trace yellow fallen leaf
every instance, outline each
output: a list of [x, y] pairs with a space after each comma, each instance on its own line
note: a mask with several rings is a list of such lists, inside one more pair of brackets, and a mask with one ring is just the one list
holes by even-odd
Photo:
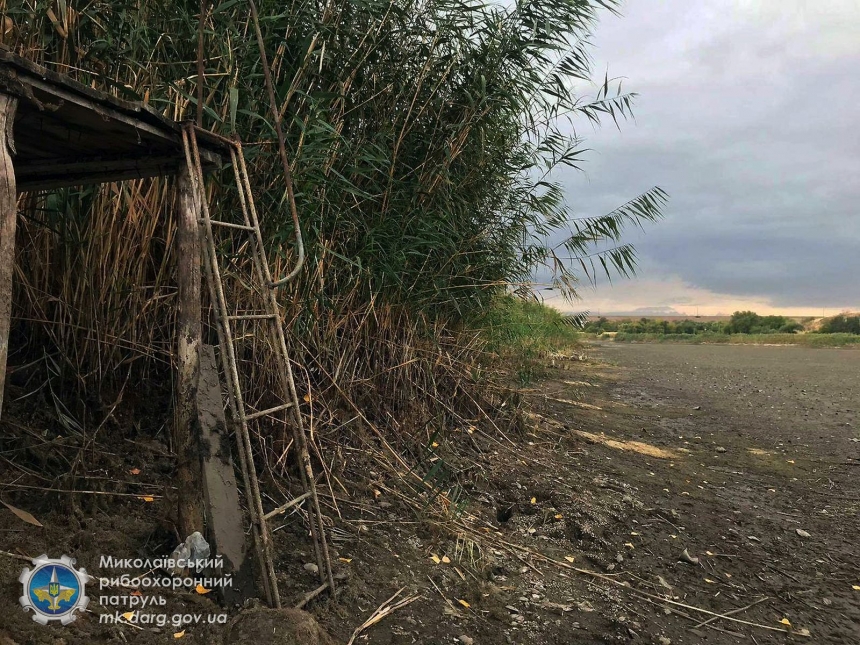
[[707, 556], [712, 556], [715, 554], [711, 553], [713, 552], [707, 551], [705, 552]]
[[675, 539], [679, 536], [672, 534], [671, 533], [670, 538]]
[[565, 560], [566, 560], [571, 563], [573, 563], [575, 560], [576, 559], [572, 556], [565, 556]]
[[303, 396], [303, 400], [308, 403], [311, 402], [311, 398], [310, 394], [306, 394]]
[[139, 590], [135, 590], [130, 593], [131, 596], [142, 596], [142, 594]]
[[467, 431], [469, 434], [473, 434], [475, 430], [474, 426], [471, 426], [467, 428]]
[[466, 608], [470, 608], [470, 604], [466, 601], [462, 599], [458, 599], [458, 603], [462, 605], [462, 606]]
[[211, 589], [207, 589], [200, 584], [198, 583], [196, 587], [195, 586], [195, 590], [198, 594], [203, 595], [207, 594], [211, 592]]
[[532, 497], [531, 500], [531, 504], [533, 504], [533, 505], [537, 503], [537, 501], [536, 497]]
[[795, 460], [787, 460], [787, 463], [792, 464], [796, 463], [795, 462]]
[[441, 560], [438, 555], [434, 554], [431, 554], [431, 558], [434, 562], [436, 564], [440, 564]]
[[379, 489], [374, 489], [373, 491], [374, 497], [378, 497], [381, 495], [381, 491], [377, 490]]
[[790, 619], [784, 618], [780, 620], [780, 623], [787, 626], [792, 626], [789, 620]]
[[351, 563], [352, 559], [353, 558], [347, 558], [341, 557], [340, 556], [339, 561], [347, 564]]
[[141, 499], [145, 502], [150, 503], [154, 502], [154, 497], [150, 496], [141, 496], [140, 499]]
[[732, 576], [733, 575], [729, 573], [725, 573], [725, 575], [727, 578], [731, 578]]
[[185, 630], [182, 630], [182, 631], [174, 633], [173, 636], [174, 639], [180, 639], [184, 637], [185, 635]]
[[442, 563], [449, 564], [451, 561], [448, 556], [443, 556], [441, 559]]
[[715, 581], [708, 578], [706, 578], [704, 579], [706, 583], [713, 584], [715, 583]]
[[13, 506], [1, 500], [0, 503], [1, 503], [19, 518], [25, 522], [38, 527], [44, 527], [33, 515], [26, 511]]
[[130, 475], [139, 475], [141, 472], [142, 471], [138, 468], [133, 468], [128, 471]]
[[852, 589], [856, 591], [860, 591], [860, 585], [852, 585]]
[[634, 549], [635, 547], [632, 543], [628, 542], [623, 545], [631, 549]]
[[554, 519], [561, 520], [559, 519], [563, 519], [563, 515], [559, 513], [554, 516]]
[[129, 612], [123, 613], [122, 616], [125, 620], [130, 621], [134, 618], [135, 614], [134, 610]]
[[431, 445], [433, 448], [437, 448], [439, 446], [438, 442], [433, 441]]

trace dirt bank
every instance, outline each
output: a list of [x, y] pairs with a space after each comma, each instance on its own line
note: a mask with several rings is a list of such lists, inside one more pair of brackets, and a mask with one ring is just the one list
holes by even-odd
[[[532, 409], [531, 429], [456, 427], [434, 438], [434, 455], [447, 465], [443, 494], [452, 499], [448, 520], [432, 519], [408, 501], [408, 484], [357, 452], [342, 480], [353, 483], [325, 498], [342, 591], [336, 604], [322, 597], [307, 608], [338, 642], [346, 642], [356, 628], [400, 589], [398, 600], [411, 600], [366, 629], [357, 644], [496, 644], [685, 643], [855, 643], [860, 641], [860, 572], [856, 557], [860, 502], [856, 484], [860, 450], [856, 401], [858, 352], [796, 348], [604, 344], [587, 348], [588, 360], [555, 359], [549, 378], [522, 391]], [[25, 524], [4, 510], [0, 550], [20, 554], [69, 552], [95, 574], [97, 545], [106, 545], [116, 557], [141, 556], [168, 539], [160, 525], [160, 497], [150, 504], [131, 500], [87, 506], [68, 518], [50, 491], [29, 492], [6, 488], [2, 498], [37, 513], [45, 528]], [[98, 625], [98, 607], [68, 627], [35, 625], [18, 607], [20, 561], [0, 554], [0, 642], [27, 643], [226, 643], [226, 628], [188, 626], [178, 640], [169, 626], [157, 630]], [[278, 567], [284, 597], [302, 593], [315, 585], [303, 566], [312, 556], [298, 517], [291, 516], [277, 529]], [[169, 609], [186, 612], [217, 611], [209, 599], [193, 594], [168, 596]], [[732, 619], [707, 620], [730, 611]]]

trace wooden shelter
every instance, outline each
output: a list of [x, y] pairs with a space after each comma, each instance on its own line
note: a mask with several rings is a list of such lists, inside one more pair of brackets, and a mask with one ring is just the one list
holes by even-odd
[[[202, 446], [228, 446], [217, 371], [211, 349], [201, 345], [201, 203], [194, 191], [183, 145], [183, 125], [164, 117], [146, 104], [126, 101], [94, 89], [0, 49], [0, 414], [2, 410], [10, 325], [18, 193], [54, 189], [62, 187], [172, 175], [177, 175], [178, 301], [176, 415], [172, 438], [178, 458], [177, 482], [181, 489], [177, 527], [184, 536], [207, 525], [209, 538], [227, 562], [230, 573], [239, 584], [230, 600], [241, 600], [253, 583], [245, 553], [241, 512], [231, 456]], [[230, 154], [228, 141], [208, 132], [196, 131], [202, 173], [217, 169]], [[201, 354], [205, 357], [204, 375], [201, 380]]]
[[[127, 101], [94, 89], [0, 49], [0, 92], [18, 100], [14, 113], [14, 126], [5, 133], [14, 157], [15, 179], [19, 192], [176, 174], [185, 165], [181, 139], [181, 125], [165, 117], [146, 104]], [[219, 165], [225, 147], [216, 137], [200, 132], [201, 156], [206, 171]]]

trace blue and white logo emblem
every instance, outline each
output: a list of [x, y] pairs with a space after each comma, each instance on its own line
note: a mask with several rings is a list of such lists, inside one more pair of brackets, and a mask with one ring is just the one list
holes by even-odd
[[90, 601], [85, 592], [85, 584], [92, 579], [83, 568], [75, 569], [75, 560], [65, 555], [58, 559], [53, 559], [43, 555], [33, 559], [34, 569], [24, 568], [18, 580], [23, 584], [23, 593], [19, 601], [25, 611], [29, 610], [33, 612], [33, 620], [44, 625], [51, 621], [60, 621], [64, 626], [76, 620], [76, 610], [84, 611]]

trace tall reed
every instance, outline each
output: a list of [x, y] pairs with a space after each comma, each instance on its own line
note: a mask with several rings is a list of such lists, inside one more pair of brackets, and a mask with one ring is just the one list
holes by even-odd
[[[425, 417], [439, 410], [466, 418], [483, 408], [470, 375], [482, 342], [468, 327], [505, 291], [525, 291], [536, 270], [547, 269], [563, 293], [575, 298], [578, 281], [601, 272], [629, 273], [636, 263], [633, 248], [620, 242], [625, 227], [659, 219], [666, 195], [653, 188], [608, 215], [575, 217], [552, 173], [559, 167], [578, 165], [584, 152], [576, 126], [608, 117], [616, 123], [629, 116], [633, 97], [608, 80], [592, 85], [587, 38], [600, 10], [614, 11], [615, 0], [528, 0], [486, 4], [477, 0], [321, 0], [289, 3], [261, 0], [262, 25], [284, 121], [308, 253], [307, 269], [282, 295], [300, 388], [319, 428], [343, 428], [356, 415], [392, 428], [405, 428], [404, 417]], [[173, 346], [175, 237], [170, 179], [158, 179], [24, 196], [15, 308], [30, 349], [46, 341], [62, 356], [82, 389], [95, 390], [119, 378], [167, 378]], [[119, 96], [145, 101], [175, 120], [187, 118], [195, 110], [197, 3], [131, 0], [1, 0], [2, 43], [16, 53]], [[244, 1], [212, 2], [206, 15], [205, 126], [222, 134], [238, 133], [245, 143], [275, 271], [285, 273], [293, 263], [292, 231], [263, 86], [261, 66]], [[248, 332], [242, 353], [252, 400], [263, 401], [274, 378], [262, 337]], [[213, 208], [224, 216], [237, 205], [229, 171], [213, 178], [209, 193]], [[246, 270], [246, 251], [236, 239], [224, 239], [220, 248], [237, 273]], [[283, 462], [284, 437], [260, 437], [274, 464]], [[253, 308], [254, 293], [235, 291], [230, 297], [239, 310]]]

